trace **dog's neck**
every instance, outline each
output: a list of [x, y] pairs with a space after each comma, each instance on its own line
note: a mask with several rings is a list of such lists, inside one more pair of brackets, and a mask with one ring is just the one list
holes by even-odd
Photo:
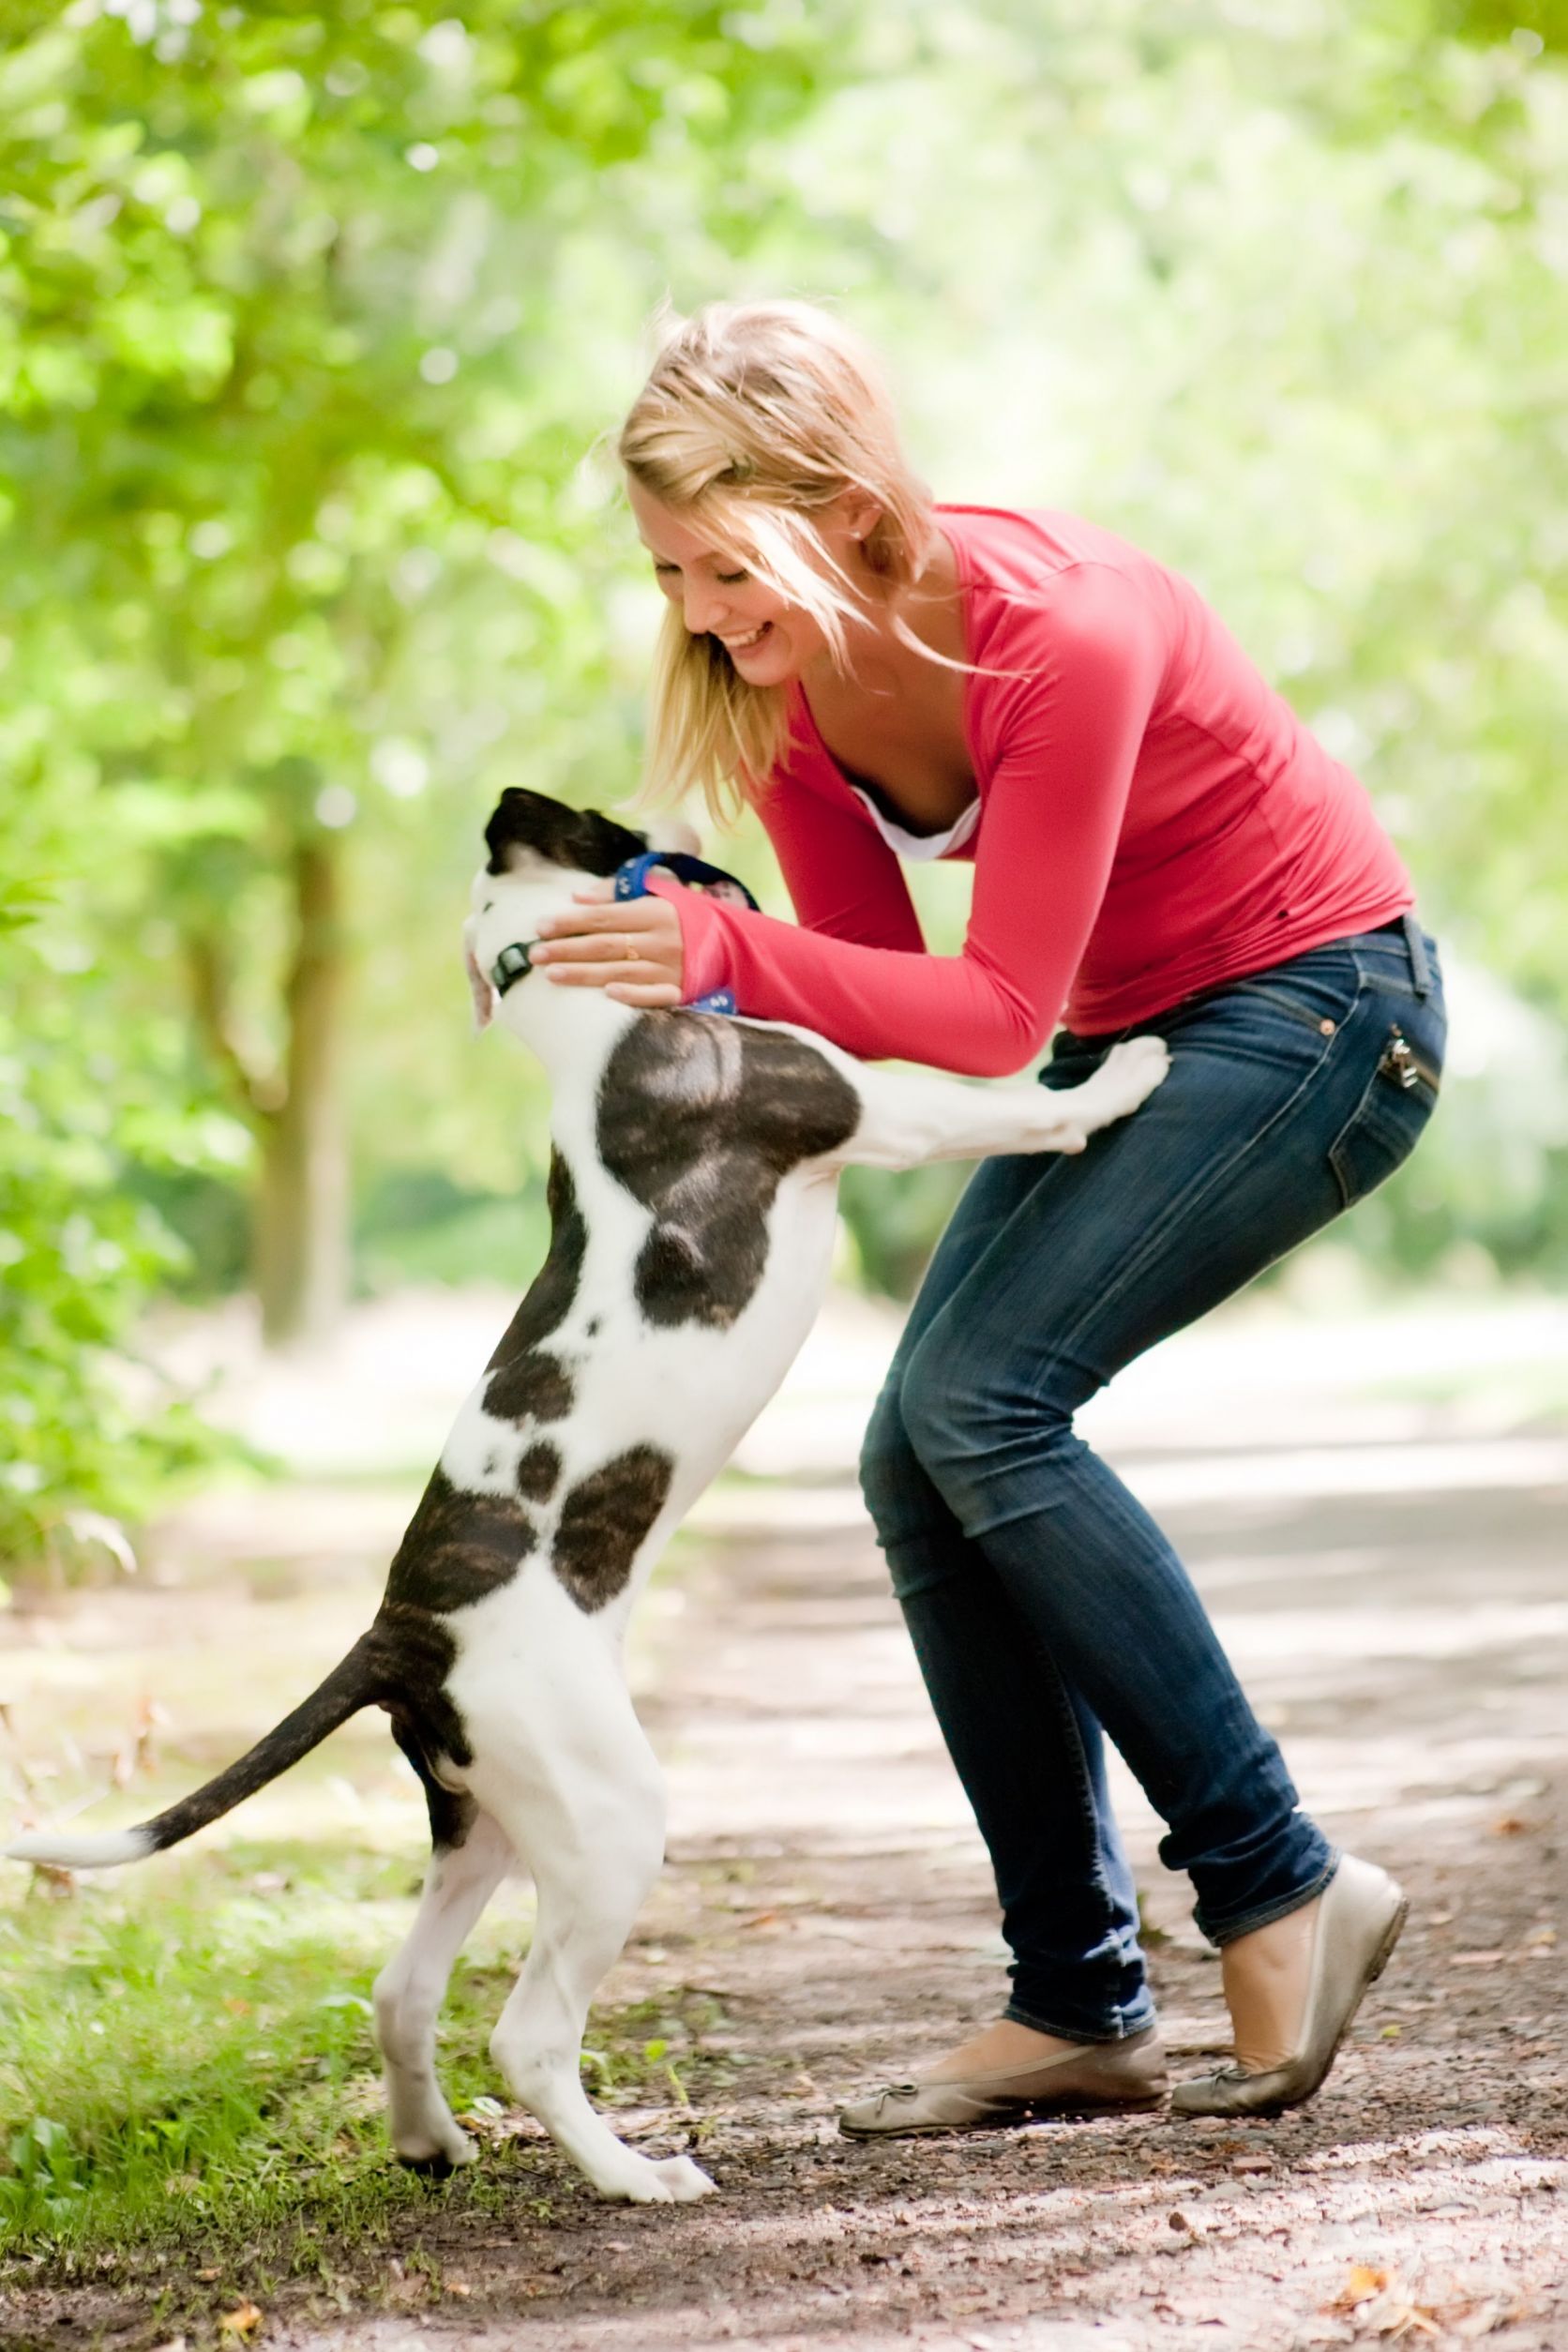
[[[585, 1063], [598, 1064], [607, 1056], [614, 1037], [636, 1018], [634, 1009], [608, 997], [601, 987], [557, 985], [540, 970], [531, 971], [512, 985], [495, 1004], [494, 1019], [522, 1042], [554, 1077], [562, 1071], [580, 1073]], [[515, 882], [508, 896], [513, 913], [512, 942], [529, 946], [539, 938], [539, 926], [547, 916], [572, 912], [574, 893], [594, 878], [555, 869], [520, 887]]]

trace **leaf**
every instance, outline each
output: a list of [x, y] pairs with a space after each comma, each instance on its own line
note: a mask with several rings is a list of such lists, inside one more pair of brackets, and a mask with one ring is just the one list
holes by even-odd
[[219, 2331], [244, 2340], [252, 2337], [263, 2324], [264, 2314], [255, 2303], [248, 2299], [242, 2301], [231, 2311], [221, 2315], [218, 2323]]
[[1341, 2314], [1352, 2312], [1383, 2291], [1389, 2284], [1391, 2274], [1384, 2269], [1358, 2263], [1351, 2267], [1346, 2281], [1336, 2297], [1322, 2308], [1328, 2313]]

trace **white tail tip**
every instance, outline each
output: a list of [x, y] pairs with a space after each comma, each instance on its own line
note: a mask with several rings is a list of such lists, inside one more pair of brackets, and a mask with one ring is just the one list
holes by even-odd
[[147, 1829], [139, 1828], [92, 1838], [46, 1830], [25, 1833], [1, 1850], [6, 1859], [74, 1870], [109, 1867], [139, 1860], [155, 1850], [155, 1842]]

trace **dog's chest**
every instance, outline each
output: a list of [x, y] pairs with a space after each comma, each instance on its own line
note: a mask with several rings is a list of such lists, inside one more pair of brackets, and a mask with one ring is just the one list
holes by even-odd
[[[861, 1108], [853, 1088], [808, 1043], [786, 1033], [683, 1015], [649, 1018], [622, 1031], [589, 1083], [556, 1086], [550, 1254], [455, 1426], [403, 1552], [405, 1593], [438, 1583], [445, 1609], [482, 1600], [535, 1559], [587, 1613], [598, 1612], [626, 1591], [639, 1559], [709, 1482], [781, 1378], [816, 1314], [832, 1246], [835, 1184], [810, 1166], [852, 1133]], [[466, 1507], [474, 1529], [466, 1568], [460, 1522]], [[446, 1566], [438, 1579], [420, 1560], [438, 1552]]]

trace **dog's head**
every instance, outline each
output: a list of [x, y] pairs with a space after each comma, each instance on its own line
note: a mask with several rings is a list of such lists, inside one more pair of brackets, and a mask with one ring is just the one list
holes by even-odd
[[497, 955], [508, 944], [535, 937], [537, 919], [550, 908], [568, 905], [574, 889], [588, 881], [608, 881], [623, 864], [651, 849], [697, 851], [699, 840], [690, 826], [670, 820], [640, 832], [596, 810], [578, 809], [534, 790], [507, 788], [484, 829], [489, 859], [475, 879], [471, 914], [465, 926], [465, 958], [478, 1028], [486, 1027], [493, 1015], [496, 996], [489, 975]]
[[650, 837], [595, 810], [579, 810], [541, 793], [521, 788], [507, 788], [486, 826], [485, 837], [489, 852], [487, 872], [491, 878], [517, 871], [553, 867], [569, 874], [604, 879], [612, 876], [621, 865], [649, 849]]

